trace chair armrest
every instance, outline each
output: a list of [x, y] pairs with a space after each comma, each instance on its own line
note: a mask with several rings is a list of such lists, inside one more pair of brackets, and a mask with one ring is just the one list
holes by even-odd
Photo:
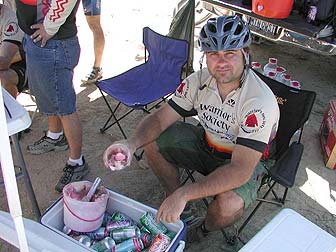
[[295, 179], [299, 165], [303, 152], [304, 148], [303, 144], [295, 142], [293, 142], [285, 152], [276, 162], [270, 169], [270, 175], [274, 181], [288, 188], [288, 187], [292, 187], [294, 185]]

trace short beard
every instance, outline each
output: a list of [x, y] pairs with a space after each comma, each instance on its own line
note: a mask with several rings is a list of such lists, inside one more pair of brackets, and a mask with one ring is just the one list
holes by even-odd
[[238, 81], [239, 83], [240, 81], [241, 75], [237, 76], [239, 77], [232, 76], [232, 78], [228, 79], [224, 77], [216, 77], [216, 75], [214, 75], [215, 81], [216, 79], [217, 84], [221, 85], [224, 84], [224, 85], [234, 82]]

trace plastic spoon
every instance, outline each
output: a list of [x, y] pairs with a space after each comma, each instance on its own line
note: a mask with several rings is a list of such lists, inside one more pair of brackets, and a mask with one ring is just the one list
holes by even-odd
[[101, 180], [98, 176], [93, 183], [90, 189], [87, 194], [87, 195], [84, 196], [81, 201], [83, 201], [90, 202], [92, 197], [94, 194], [101, 181]]

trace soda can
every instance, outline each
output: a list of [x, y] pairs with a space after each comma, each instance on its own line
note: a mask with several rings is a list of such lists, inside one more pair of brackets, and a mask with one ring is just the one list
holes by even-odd
[[112, 214], [111, 214], [107, 212], [105, 212], [103, 218], [102, 226], [106, 226], [106, 224], [110, 222], [111, 220], [112, 222]]
[[119, 243], [126, 240], [136, 236], [136, 237], [140, 237], [140, 230], [138, 227], [134, 226], [132, 226], [128, 227], [115, 229], [110, 232], [110, 236], [114, 239], [116, 243]]
[[71, 229], [65, 225], [64, 226], [62, 230], [63, 233], [69, 236], [78, 236], [82, 234], [83, 234], [83, 233], [76, 231], [75, 231]]
[[90, 237], [92, 239], [96, 240], [100, 240], [104, 239], [104, 238], [109, 236], [109, 233], [107, 232], [105, 227], [100, 227], [100, 228], [94, 231], [86, 233], [86, 235]]
[[77, 236], [70, 236], [79, 242], [83, 244], [85, 245], [83, 246], [90, 247], [92, 243], [92, 239], [89, 236], [85, 235], [81, 235]]
[[112, 249], [116, 244], [114, 240], [110, 237], [105, 237], [103, 240], [95, 242], [94, 243], [90, 248], [91, 248], [98, 252], [103, 252], [108, 249]]
[[141, 233], [140, 238], [145, 248], [149, 247], [151, 244], [153, 240], [153, 236], [146, 232], [145, 233]]
[[106, 228], [107, 232], [109, 232], [115, 229], [128, 227], [132, 226], [133, 222], [134, 221], [128, 220], [124, 220], [120, 221], [111, 221], [106, 224]]
[[165, 226], [161, 221], [158, 223], [155, 222], [155, 218], [154, 214], [150, 212], [146, 212], [145, 214], [140, 217], [140, 221], [142, 225], [143, 225], [149, 230], [151, 234], [155, 236], [160, 233], [166, 233], [168, 230]]
[[63, 233], [67, 235], [70, 235], [72, 231], [70, 228], [65, 225], [64, 226], [62, 230]]
[[164, 234], [160, 233], [154, 239], [148, 251], [149, 252], [162, 252], [166, 251], [166, 250], [169, 246], [170, 242], [170, 238]]
[[111, 218], [111, 220], [116, 221], [131, 220], [131, 218], [120, 212], [117, 212], [113, 213], [113, 214]]
[[172, 241], [176, 235], [176, 232], [170, 231], [169, 230], [166, 234], [166, 236], [168, 236]]
[[140, 229], [141, 234], [142, 233], [147, 233], [145, 232], [150, 233], [150, 232], [145, 226], [141, 226]]
[[115, 246], [115, 250], [107, 250], [103, 252], [138, 252], [143, 250], [144, 248], [144, 246], [141, 240], [137, 237], [133, 237], [133, 238], [126, 240], [121, 243], [120, 243]]

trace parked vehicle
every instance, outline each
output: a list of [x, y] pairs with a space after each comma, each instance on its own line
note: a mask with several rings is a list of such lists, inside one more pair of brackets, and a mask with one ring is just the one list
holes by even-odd
[[[335, 27], [336, 21], [335, 13], [336, 7], [335, 0], [309, 0], [295, 1], [290, 8], [288, 17], [284, 18], [271, 18], [256, 14], [256, 6], [252, 6], [252, 2], [263, 2], [261, 1], [227, 0], [202, 0], [196, 9], [196, 13], [202, 11], [206, 10], [208, 14], [203, 13], [202, 20], [196, 20], [196, 23], [203, 21], [213, 15], [224, 15], [239, 14], [249, 25], [253, 35], [255, 42], [260, 42], [264, 39], [278, 43], [284, 43], [293, 45], [323, 55], [336, 55]], [[276, 0], [272, 0], [270, 5], [274, 8]], [[281, 0], [280, 3], [283, 4], [286, 0]], [[319, 8], [319, 12], [315, 13], [317, 8]], [[257, 8], [262, 9], [258, 5]]]

